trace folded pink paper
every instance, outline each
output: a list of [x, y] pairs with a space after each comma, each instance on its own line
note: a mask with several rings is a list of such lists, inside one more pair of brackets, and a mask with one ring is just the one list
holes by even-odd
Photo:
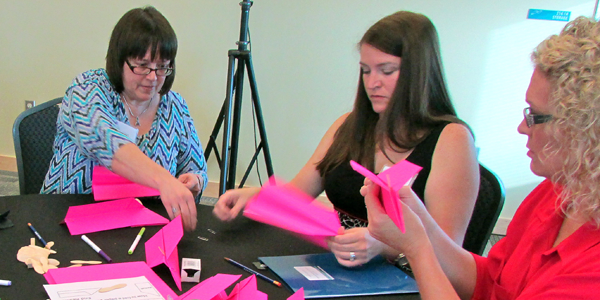
[[226, 300], [227, 296], [225, 290], [227, 288], [241, 277], [241, 275], [218, 274], [201, 282], [179, 297], [178, 300], [206, 299], [207, 300]]
[[286, 299], [288, 300], [305, 300], [303, 287], [302, 287], [291, 296]]
[[247, 299], [258, 300], [268, 300], [267, 294], [266, 294], [258, 290], [257, 289], [256, 275], [251, 275], [236, 285], [226, 300], [243, 300]]
[[368, 178], [374, 183], [381, 187], [381, 200], [387, 214], [403, 233], [405, 232], [400, 200], [398, 196], [399, 189], [410, 181], [422, 168], [405, 160], [404, 160], [376, 175], [370, 171], [354, 161], [350, 161], [352, 168], [359, 173]]
[[153, 267], [163, 263], [168, 267], [178, 288], [181, 292], [181, 279], [177, 246], [183, 235], [182, 221], [181, 216], [177, 216], [173, 221], [166, 225], [145, 243], [146, 261], [149, 267]]
[[137, 261], [136, 262], [116, 263], [96, 265], [92, 265], [74, 268], [65, 268], [51, 269], [43, 275], [49, 284], [55, 284], [79, 282], [102, 280], [126, 278], [145, 276], [148, 280], [160, 293], [165, 300], [170, 296], [173, 299], [177, 299], [178, 296], [169, 288], [161, 278], [156, 275], [145, 262]]
[[118, 199], [134, 197], [143, 197], [156, 196], [160, 195], [158, 190], [135, 183], [123, 177], [112, 172], [105, 167], [99, 166], [95, 166], [93, 170], [92, 183], [92, 192], [96, 201]]
[[271, 179], [269, 183], [261, 188], [260, 192], [247, 204], [244, 211], [244, 215], [251, 219], [274, 226], [282, 228], [295, 233], [312, 242], [324, 248], [328, 247], [324, 238], [337, 235], [338, 230], [341, 225], [337, 213], [332, 209], [328, 207], [300, 191], [288, 185], [274, 184], [275, 180]]
[[69, 207], [65, 219], [71, 235], [77, 235], [119, 228], [160, 225], [168, 224], [169, 220], [144, 207], [138, 200], [131, 198]]

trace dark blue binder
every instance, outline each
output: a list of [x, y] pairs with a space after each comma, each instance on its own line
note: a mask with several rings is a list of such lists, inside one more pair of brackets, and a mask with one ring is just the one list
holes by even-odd
[[[341, 266], [337, 261], [332, 253], [299, 255], [289, 256], [259, 257], [259, 259], [284, 281], [294, 292], [303, 287], [305, 298], [318, 298], [387, 294], [418, 293], [418, 288], [415, 280], [380, 256], [373, 259], [368, 263], [360, 267], [348, 268]], [[320, 280], [309, 280], [308, 277], [322, 279]]]

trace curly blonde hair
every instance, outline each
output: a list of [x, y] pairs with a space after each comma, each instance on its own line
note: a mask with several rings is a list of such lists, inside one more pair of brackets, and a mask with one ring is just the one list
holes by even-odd
[[563, 157], [565, 161], [561, 172], [551, 179], [562, 184], [560, 209], [567, 215], [579, 216], [600, 226], [600, 23], [586, 17], [579, 17], [567, 24], [560, 34], [551, 36], [537, 46], [531, 57], [536, 67], [543, 72], [554, 87], [548, 103], [554, 108], [553, 119], [549, 124], [548, 129], [554, 132], [555, 143], [548, 150]]

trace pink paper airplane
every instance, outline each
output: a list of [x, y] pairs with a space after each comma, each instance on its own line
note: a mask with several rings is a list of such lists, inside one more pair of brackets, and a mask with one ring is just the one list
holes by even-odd
[[368, 178], [374, 183], [381, 187], [381, 200], [387, 214], [403, 233], [405, 232], [405, 228], [403, 220], [400, 200], [398, 196], [399, 189], [410, 181], [422, 168], [405, 160], [404, 160], [376, 175], [370, 171], [354, 161], [350, 161], [352, 168], [359, 173]]
[[166, 225], [145, 243], [146, 261], [149, 267], [153, 267], [163, 263], [168, 267], [178, 288], [181, 292], [181, 279], [177, 246], [183, 235], [183, 230], [181, 216], [177, 216], [176, 218]]
[[92, 192], [96, 201], [105, 200], [110, 200], [135, 197], [147, 197], [160, 195], [158, 190], [135, 183], [123, 177], [112, 172], [105, 167], [99, 166], [95, 166], [93, 171], [92, 186]]
[[225, 290], [227, 288], [241, 277], [241, 275], [218, 274], [201, 282], [179, 297], [178, 300], [206, 299], [207, 300], [226, 300], [227, 296]]
[[236, 285], [226, 300], [244, 300], [248, 299], [257, 300], [267, 300], [267, 294], [257, 290], [257, 284], [255, 275], [251, 275]]
[[144, 207], [138, 200], [131, 198], [69, 207], [65, 219], [71, 235], [77, 235], [119, 228], [160, 225], [168, 224], [169, 220]]
[[293, 232], [314, 243], [324, 248], [327, 248], [325, 238], [331, 236], [336, 236], [338, 230], [341, 226], [337, 213], [333, 210], [302, 192], [288, 185], [275, 184], [275, 180], [270, 180], [269, 184], [262, 187], [260, 191], [254, 198], [250, 200], [246, 206], [243, 214], [248, 218]]

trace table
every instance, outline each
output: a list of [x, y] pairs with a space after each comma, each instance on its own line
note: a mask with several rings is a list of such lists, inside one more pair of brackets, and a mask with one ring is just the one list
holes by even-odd
[[[48, 299], [42, 284], [47, 284], [44, 277], [17, 260], [16, 255], [20, 248], [29, 244], [33, 235], [26, 223], [31, 223], [46, 241], [54, 241], [57, 253], [49, 256], [60, 261], [59, 267], [69, 266], [71, 260], [77, 259], [88, 260], [103, 260], [92, 248], [82, 241], [79, 235], [71, 236], [66, 225], [61, 224], [69, 206], [93, 203], [92, 195], [27, 195], [0, 197], [0, 213], [10, 210], [9, 218], [16, 226], [0, 231], [0, 279], [12, 280], [12, 287], [0, 287], [0, 300], [27, 299]], [[218, 273], [242, 274], [241, 280], [247, 278], [249, 274], [227, 263], [223, 258], [228, 257], [250, 267], [261, 256], [293, 255], [300, 254], [321, 253], [325, 250], [292, 235], [280, 229], [266, 225], [241, 217], [231, 222], [222, 222], [213, 216], [211, 206], [197, 205], [198, 223], [195, 232], [185, 232], [178, 246], [179, 257], [198, 258], [202, 260], [201, 281]], [[140, 228], [124, 228], [86, 234], [93, 241], [116, 262], [145, 261], [144, 243], [163, 226], [148, 226], [144, 235], [133, 255], [128, 255], [127, 252]], [[287, 288], [279, 288], [261, 279], [257, 279], [258, 289], [268, 294], [270, 299], [285, 299], [293, 293]], [[183, 292], [179, 292], [167, 267], [161, 264], [153, 269], [173, 291], [180, 295], [197, 284], [182, 282]], [[385, 295], [365, 297], [349, 297], [345, 299], [373, 299], [377, 300], [394, 299], [420, 299], [416, 293], [407, 295]], [[142, 201], [145, 206], [163, 216], [168, 216], [160, 200], [147, 199]], [[271, 271], [259, 271], [265, 275], [274, 279], [279, 279]], [[206, 237], [208, 241], [201, 240], [197, 236]], [[36, 243], [39, 247], [42, 243], [36, 239]], [[226, 291], [231, 291], [234, 284]]]

